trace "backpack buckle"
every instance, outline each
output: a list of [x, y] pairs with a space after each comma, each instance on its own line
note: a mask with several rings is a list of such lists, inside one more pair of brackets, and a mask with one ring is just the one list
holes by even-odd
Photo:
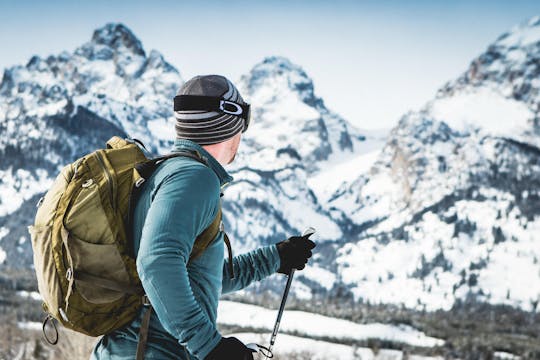
[[150, 300], [149, 299], [147, 295], [146, 294], [142, 296], [142, 305], [145, 306], [151, 306]]
[[138, 179], [135, 183], [135, 187], [138, 188], [145, 182], [145, 179], [141, 177], [141, 178]]

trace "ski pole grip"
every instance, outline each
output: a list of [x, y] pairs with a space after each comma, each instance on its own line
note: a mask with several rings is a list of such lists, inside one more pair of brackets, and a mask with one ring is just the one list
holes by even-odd
[[305, 230], [304, 231], [302, 235], [304, 237], [309, 236], [315, 233], [316, 231], [313, 227], [309, 227]]

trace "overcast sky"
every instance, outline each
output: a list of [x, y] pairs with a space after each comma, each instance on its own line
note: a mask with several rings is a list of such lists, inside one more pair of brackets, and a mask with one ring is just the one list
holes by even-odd
[[421, 106], [433, 96], [438, 87], [462, 73], [474, 57], [478, 55], [501, 34], [521, 22], [540, 13], [540, 1], [522, 0], [467, 0], [439, 1], [434, 0], [322, 1], [313, 0], [265, 1], [156, 1], [52, 0], [46, 1], [0, 0], [0, 69], [17, 64], [25, 64], [33, 54], [45, 56], [66, 50], [70, 51], [89, 40], [94, 29], [108, 22], [123, 22], [140, 38], [146, 50], [157, 49], [178, 69], [185, 80], [199, 74], [221, 73], [234, 81], [266, 56], [281, 55], [302, 66], [314, 80], [316, 93], [324, 99], [327, 106], [361, 128], [392, 127], [403, 113]]

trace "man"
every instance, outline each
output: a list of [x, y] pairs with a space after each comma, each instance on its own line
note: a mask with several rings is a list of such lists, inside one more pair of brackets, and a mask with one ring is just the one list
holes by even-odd
[[[253, 359], [252, 352], [236, 338], [221, 336], [216, 326], [218, 300], [221, 294], [239, 290], [276, 272], [287, 274], [292, 268], [303, 269], [315, 244], [306, 237], [295, 237], [224, 261], [224, 235], [221, 231], [200, 256], [189, 260], [196, 239], [214, 220], [220, 210], [220, 190], [233, 179], [223, 167], [234, 160], [242, 136], [249, 124], [249, 105], [245, 103], [235, 86], [222, 75], [195, 76], [184, 84], [175, 99], [176, 138], [174, 151], [190, 151], [200, 155], [207, 165], [187, 156], [175, 157], [162, 162], [153, 174], [145, 183], [134, 205], [132, 226], [138, 273], [152, 309], [144, 359], [177, 359], [236, 360]], [[105, 336], [97, 343], [91, 359], [135, 359], [144, 308], [138, 317], [128, 326]]]

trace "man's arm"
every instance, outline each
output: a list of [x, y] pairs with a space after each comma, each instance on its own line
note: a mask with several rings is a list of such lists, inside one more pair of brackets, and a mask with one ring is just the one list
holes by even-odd
[[[221, 337], [214, 324], [210, 321], [197, 302], [191, 288], [186, 267], [196, 236], [215, 218], [219, 196], [219, 181], [210, 169], [201, 165], [187, 168], [166, 178], [155, 194], [144, 224], [137, 260], [137, 268], [144, 289], [162, 325], [173, 336], [193, 354], [202, 359], [219, 343]], [[193, 189], [204, 189], [204, 191], [197, 191]]]
[[246, 287], [255, 281], [259, 281], [277, 272], [280, 265], [280, 259], [276, 245], [264, 247], [238, 256], [233, 258], [233, 266], [235, 278], [231, 280], [228, 268], [228, 260], [225, 260], [223, 268], [222, 294], [224, 294], [242, 289]]
[[239, 290], [244, 288], [254, 281], [259, 281], [275, 272], [279, 272], [285, 274], [289, 274], [293, 268], [299, 270], [303, 269], [312, 255], [312, 251], [316, 246], [314, 242], [308, 238], [313, 234], [312, 233], [302, 236], [295, 236], [271, 246], [265, 247], [234, 258], [233, 261], [234, 266], [235, 278], [231, 280], [228, 268], [228, 262], [226, 260], [223, 268], [222, 293], [226, 293]]

